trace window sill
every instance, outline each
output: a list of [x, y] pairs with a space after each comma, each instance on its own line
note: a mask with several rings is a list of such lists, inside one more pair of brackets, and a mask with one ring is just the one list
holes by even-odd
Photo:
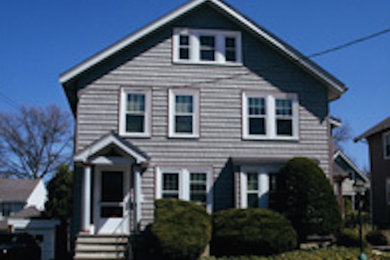
[[121, 137], [128, 138], [149, 138], [151, 137], [150, 133], [121, 133], [119, 134]]
[[243, 66], [243, 63], [241, 62], [226, 62], [208, 61], [195, 61], [177, 60], [173, 60], [172, 62], [173, 64], [184, 65], [206, 65], [221, 66], [225, 66], [236, 67]]
[[295, 141], [293, 142], [299, 141], [299, 137], [293, 136], [277, 136], [273, 137], [263, 136], [251, 136], [247, 135], [242, 137], [243, 140], [247, 140], [262, 141]]
[[199, 135], [197, 133], [196, 135], [192, 134], [170, 134], [168, 137], [171, 139], [199, 139]]

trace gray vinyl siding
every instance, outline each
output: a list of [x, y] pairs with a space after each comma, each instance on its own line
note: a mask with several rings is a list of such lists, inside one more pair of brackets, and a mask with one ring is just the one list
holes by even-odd
[[[214, 190], [214, 210], [234, 207], [234, 177], [229, 157], [262, 157], [289, 158], [297, 156], [305, 156], [318, 159], [322, 168], [328, 174], [329, 162], [329, 144], [327, 120], [328, 111], [327, 90], [323, 85], [248, 32], [242, 32], [244, 66], [198, 65], [178, 65], [172, 63], [172, 47], [171, 36], [173, 27], [188, 27], [239, 30], [241, 29], [209, 7], [202, 7], [187, 17], [181, 19], [137, 43], [106, 62], [103, 67], [90, 72], [78, 84], [82, 89], [78, 92], [79, 100], [77, 114], [77, 139], [76, 150], [78, 151], [111, 130], [118, 132], [119, 95], [121, 86], [144, 86], [152, 88], [152, 137], [143, 139], [129, 138], [128, 140], [147, 154], [151, 159], [149, 168], [143, 173], [142, 186], [144, 197], [142, 219], [144, 224], [152, 222], [155, 191], [155, 167], [162, 165], [212, 165], [215, 179]], [[251, 141], [242, 139], [241, 96], [243, 90], [271, 91], [297, 93], [299, 97], [299, 141]], [[178, 139], [168, 138], [168, 91], [169, 87], [187, 87], [200, 89], [200, 139]]]

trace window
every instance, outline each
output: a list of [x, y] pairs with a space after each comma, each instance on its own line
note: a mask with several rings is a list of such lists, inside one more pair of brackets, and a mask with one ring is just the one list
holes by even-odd
[[258, 183], [259, 185], [258, 179], [258, 175], [255, 171], [255, 173], [251, 172], [248, 172], [247, 175], [247, 207], [250, 208], [257, 208], [258, 206], [258, 202], [259, 198], [258, 194], [259, 192], [259, 188]]
[[189, 60], [190, 58], [190, 51], [189, 36], [187, 35], [180, 35], [179, 38], [179, 59], [182, 60]]
[[292, 123], [293, 125], [292, 106], [292, 100], [290, 99], [276, 99], [276, 131], [277, 135], [286, 136], [292, 136], [293, 132], [292, 127], [293, 129]]
[[265, 102], [265, 98], [251, 97], [249, 98], [248, 99], [248, 118], [249, 130], [249, 134], [254, 135], [265, 135], [266, 132], [265, 127], [266, 117]]
[[298, 108], [299, 110], [297, 95], [281, 93], [277, 94], [270, 94], [252, 91], [243, 92], [242, 99], [242, 113], [243, 139], [260, 140], [272, 139], [283, 140], [298, 140]]
[[179, 178], [178, 173], [163, 173], [163, 181], [162, 194], [162, 198], [179, 198]]
[[237, 31], [209, 30], [203, 29], [175, 28], [173, 34], [173, 61], [180, 63], [192, 63], [238, 65], [242, 63], [241, 44], [241, 33]]
[[176, 198], [188, 201], [192, 201], [207, 208], [208, 212], [211, 212], [212, 202], [212, 194], [211, 190], [212, 182], [212, 169], [209, 167], [204, 167], [201, 166], [197, 167], [188, 167], [184, 168], [178, 167], [157, 167], [156, 184], [156, 198]]
[[169, 137], [195, 138], [199, 137], [199, 90], [193, 89], [169, 89]]
[[384, 139], [384, 158], [386, 159], [390, 159], [390, 132], [386, 132], [388, 133], [385, 133], [383, 137]]
[[236, 38], [232, 37], [226, 37], [225, 40], [225, 55], [226, 61], [235, 62], [237, 57], [236, 42]]
[[201, 205], [206, 205], [207, 201], [206, 202], [207, 194], [207, 174], [205, 173], [190, 173], [190, 201], [193, 201]]
[[132, 137], [150, 137], [151, 119], [151, 89], [145, 88], [135, 88], [125, 87], [121, 89], [120, 115], [120, 119], [119, 128], [120, 135]]
[[267, 208], [269, 204], [270, 197], [275, 191], [276, 187], [276, 176], [275, 172], [281, 167], [274, 164], [274, 166], [264, 167], [266, 168], [248, 167], [242, 167], [240, 175], [241, 205], [238, 206], [241, 208]]

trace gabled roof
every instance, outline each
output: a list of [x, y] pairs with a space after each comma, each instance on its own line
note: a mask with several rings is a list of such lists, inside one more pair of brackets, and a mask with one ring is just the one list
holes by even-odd
[[[362, 180], [366, 183], [369, 183], [369, 180], [359, 169], [341, 150], [339, 150], [334, 153], [333, 159], [335, 162], [337, 158], [341, 158], [355, 173], [359, 175]], [[341, 168], [343, 167], [338, 167]]]
[[390, 117], [387, 118], [379, 123], [362, 134], [354, 139], [355, 142], [357, 142], [361, 140], [362, 139], [367, 138], [375, 134], [380, 133], [385, 131], [390, 130]]
[[0, 179], [0, 202], [27, 202], [28, 199], [33, 191], [41, 180], [39, 179]]
[[149, 157], [138, 148], [122, 138], [114, 132], [110, 132], [94, 142], [76, 154], [75, 153], [74, 160], [76, 162], [84, 162], [82, 163], [88, 162], [89, 159], [108, 146], [113, 145], [117, 147], [128, 155], [135, 160], [137, 164], [147, 163], [149, 161]]
[[186, 14], [202, 4], [207, 3], [211, 4], [222, 13], [229, 17], [242, 26], [286, 56], [309, 73], [325, 84], [329, 90], [329, 99], [332, 100], [339, 98], [347, 89], [344, 84], [326, 71], [289, 45], [254, 22], [246, 17], [226, 3], [221, 0], [193, 0], [171, 12], [140, 30], [128, 36], [72, 68], [60, 75], [60, 83], [64, 85], [69, 81], [118, 52], [144, 37], [156, 31], [165, 25]]

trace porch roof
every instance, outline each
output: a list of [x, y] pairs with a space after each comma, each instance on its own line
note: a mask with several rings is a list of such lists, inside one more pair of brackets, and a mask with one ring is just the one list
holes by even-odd
[[112, 131], [107, 134], [103, 136], [86, 147], [82, 150], [78, 152], [74, 155], [74, 162], [88, 163], [95, 156], [104, 149], [110, 146], [113, 146], [119, 149], [134, 160], [138, 164], [144, 164], [148, 162], [150, 158], [142, 151], [136, 146], [132, 144], [128, 141], [122, 138], [117, 134]]

